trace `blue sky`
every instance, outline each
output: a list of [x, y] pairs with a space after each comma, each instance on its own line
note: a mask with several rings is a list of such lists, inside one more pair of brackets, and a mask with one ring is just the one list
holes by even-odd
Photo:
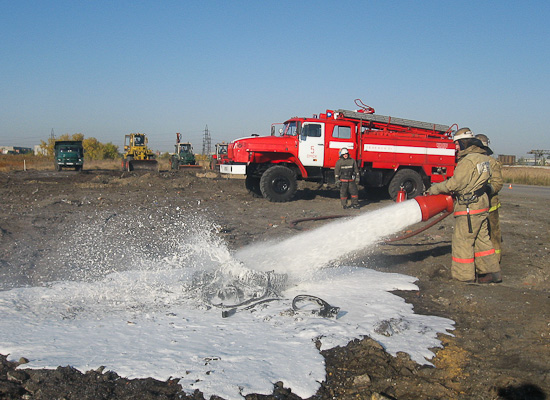
[[149, 143], [155, 150], [172, 151], [177, 131], [200, 152], [206, 125], [209, 129], [213, 144], [255, 133], [268, 134], [271, 124], [295, 116], [308, 116], [329, 109], [355, 109], [353, 99], [360, 98], [380, 114], [450, 125], [454, 123], [488, 135], [495, 153], [523, 156], [532, 149], [550, 149], [547, 117], [550, 104], [550, 2], [544, 1], [238, 1], [0, 1], [0, 77], [0, 145], [32, 146], [49, 137], [53, 128], [55, 135], [79, 133], [121, 146], [127, 133], [143, 132], [149, 135]]

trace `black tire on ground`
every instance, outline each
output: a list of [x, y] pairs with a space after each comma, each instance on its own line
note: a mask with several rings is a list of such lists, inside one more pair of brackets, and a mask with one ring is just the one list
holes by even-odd
[[263, 196], [272, 202], [286, 202], [291, 200], [297, 192], [297, 181], [295, 173], [289, 168], [282, 166], [272, 166], [264, 172], [260, 180], [260, 188]]
[[253, 197], [257, 198], [261, 198], [263, 197], [262, 193], [260, 189], [260, 178], [255, 177], [251, 177], [247, 175], [245, 181], [245, 186], [248, 191]]
[[57, 171], [61, 171], [62, 169], [62, 168], [59, 164], [55, 163], [55, 170]]
[[126, 166], [125, 164], [126, 170], [126, 171], [130, 172], [133, 171], [132, 160], [133, 162], [133, 157], [127, 157], [126, 162]]
[[419, 173], [411, 169], [402, 169], [397, 172], [392, 179], [389, 184], [388, 188], [388, 192], [392, 200], [396, 200], [398, 192], [402, 185], [407, 195], [407, 199], [411, 199], [422, 194], [424, 191], [424, 184], [422, 178]]

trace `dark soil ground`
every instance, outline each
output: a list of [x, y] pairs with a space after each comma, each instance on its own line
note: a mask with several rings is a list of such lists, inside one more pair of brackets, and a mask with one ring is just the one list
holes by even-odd
[[[419, 291], [397, 293], [415, 306], [416, 313], [442, 316], [456, 321], [454, 336], [441, 335], [443, 347], [435, 350], [434, 367], [421, 366], [411, 361], [406, 354], [388, 355], [379, 344], [368, 338], [351, 342], [346, 347], [323, 351], [326, 362], [327, 378], [313, 399], [550, 399], [550, 242], [549, 238], [550, 214], [547, 210], [550, 188], [515, 186], [501, 191], [501, 222], [503, 234], [503, 283], [484, 285], [458, 283], [450, 279], [450, 261], [452, 217], [408, 239], [378, 245], [353, 263], [384, 271], [402, 273], [418, 277]], [[6, 290], [13, 286], [34, 285], [65, 276], [68, 271], [54, 271], [47, 261], [57, 248], [56, 240], [68, 226], [78, 221], [96, 218], [98, 210], [110, 213], [126, 212], [135, 205], [137, 212], [158, 207], [184, 207], [188, 210], [206, 213], [222, 227], [221, 233], [232, 250], [256, 241], [296, 234], [297, 229], [309, 229], [328, 221], [302, 222], [294, 228], [288, 223], [302, 218], [363, 213], [390, 204], [390, 200], [373, 192], [363, 196], [360, 210], [341, 210], [336, 189], [302, 182], [295, 201], [279, 204], [253, 197], [247, 193], [242, 180], [225, 179], [211, 172], [196, 176], [196, 172], [131, 173], [106, 170], [77, 172], [32, 171], [0, 173], [0, 289]], [[0, 399], [204, 399], [201, 393], [186, 395], [176, 379], [162, 382], [151, 379], [125, 379], [113, 371], [96, 370], [82, 373], [68, 366], [61, 366], [54, 370], [30, 370], [24, 368], [25, 359], [11, 363], [4, 354], [0, 359]], [[283, 383], [276, 383], [271, 396], [249, 395], [247, 399], [300, 399], [285, 388]]]

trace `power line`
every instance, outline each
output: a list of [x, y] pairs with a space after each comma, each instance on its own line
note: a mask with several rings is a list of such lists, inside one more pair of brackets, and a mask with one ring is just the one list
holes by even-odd
[[538, 165], [540, 162], [540, 165], [544, 165], [546, 164], [545, 155], [550, 155], [550, 151], [548, 150], [532, 150], [527, 153], [528, 154], [533, 154], [535, 159], [535, 165]]

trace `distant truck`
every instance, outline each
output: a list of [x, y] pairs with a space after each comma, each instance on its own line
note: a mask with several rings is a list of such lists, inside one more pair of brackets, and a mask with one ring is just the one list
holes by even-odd
[[194, 152], [191, 143], [187, 142], [182, 142], [180, 133], [176, 133], [177, 140], [175, 146], [175, 153], [171, 155], [170, 160], [170, 166], [172, 170], [175, 170], [187, 168], [201, 168], [201, 166], [197, 164]]
[[84, 151], [82, 141], [72, 140], [70, 141], [56, 141], [54, 144], [54, 163], [56, 171], [60, 171], [64, 168], [73, 168], [77, 171], [82, 171], [84, 160]]
[[215, 144], [215, 154], [212, 155], [211, 164], [210, 166], [212, 170], [218, 170], [220, 169], [219, 165], [229, 162], [228, 153], [228, 143], [223, 142]]

